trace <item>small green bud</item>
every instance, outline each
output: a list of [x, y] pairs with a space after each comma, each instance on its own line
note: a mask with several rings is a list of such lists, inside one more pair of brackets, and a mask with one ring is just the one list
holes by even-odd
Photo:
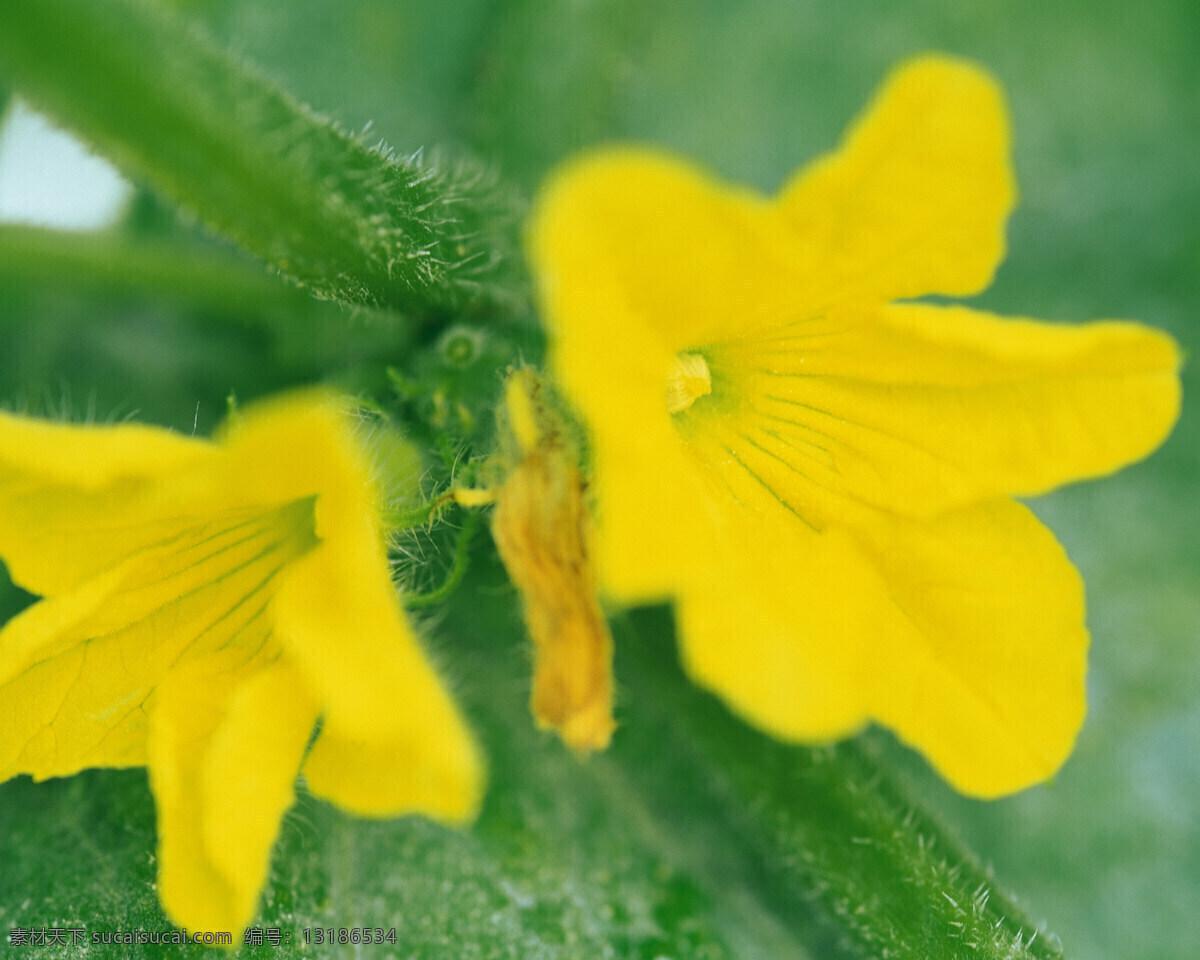
[[484, 343], [484, 331], [463, 326], [455, 326], [444, 332], [439, 345], [441, 355], [446, 365], [458, 369], [463, 369], [473, 364], [482, 355]]

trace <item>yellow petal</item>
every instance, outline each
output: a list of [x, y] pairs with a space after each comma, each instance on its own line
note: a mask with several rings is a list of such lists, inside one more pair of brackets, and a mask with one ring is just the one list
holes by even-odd
[[414, 813], [427, 815], [452, 824], [466, 824], [476, 817], [482, 799], [483, 765], [478, 750], [447, 697], [441, 694], [436, 676], [429, 672], [425, 677], [415, 677], [397, 694], [396, 719], [389, 725], [396, 731], [367, 737], [343, 730], [334, 718], [328, 719], [303, 768], [309, 791], [359, 816], [388, 817]]
[[729, 525], [721, 553], [694, 564], [708, 564], [708, 577], [694, 579], [679, 592], [677, 620], [684, 667], [695, 681], [720, 695], [738, 715], [779, 738], [808, 742], [821, 741], [850, 734], [869, 719], [866, 677], [872, 667], [869, 638], [892, 613], [878, 590], [863, 589], [873, 574], [854, 547], [838, 535], [818, 535], [783, 513], [761, 516], [734, 510], [742, 515]]
[[599, 297], [573, 304], [580, 322], [558, 341], [552, 356], [555, 371], [568, 397], [585, 415], [590, 428], [593, 483], [599, 508], [595, 554], [601, 582], [614, 597], [629, 602], [656, 600], [670, 595], [678, 582], [678, 557], [702, 555], [710, 547], [708, 507], [702, 485], [691, 472], [667, 406], [667, 384], [675, 361], [655, 333], [623, 316], [616, 301]]
[[234, 932], [235, 938], [254, 917], [281, 819], [294, 800], [292, 785], [317, 713], [296, 672], [282, 659], [241, 682], [201, 661], [175, 675], [162, 689], [162, 701], [154, 714], [149, 745], [149, 763], [159, 819], [159, 893], [166, 912], [176, 924], [191, 929]]
[[38, 602], [14, 618], [0, 632], [0, 779], [22, 772], [41, 778], [70, 774], [89, 766], [127, 766], [143, 763], [146, 721], [162, 698], [157, 689], [171, 673], [199, 659], [234, 676], [277, 650], [267, 609], [281, 569], [312, 546], [312, 503], [301, 501], [272, 511], [241, 513], [197, 523], [153, 549], [139, 551], [106, 573], [65, 594]]
[[[482, 788], [482, 764], [467, 728], [403, 618], [389, 574], [369, 465], [334, 405], [299, 398], [261, 406], [256, 416], [243, 418], [228, 438], [232, 462], [254, 464], [259, 471], [249, 485], [262, 487], [261, 497], [316, 489], [315, 526], [321, 545], [289, 567], [273, 606], [277, 631], [321, 707], [326, 727], [305, 767], [311, 790], [352, 811], [381, 816], [419, 810], [459, 821], [475, 810]], [[397, 765], [383, 773], [377, 763], [384, 759]], [[440, 784], [440, 791], [426, 789], [429, 783]]]
[[[765, 198], [745, 188], [724, 184], [683, 161], [655, 151], [627, 147], [588, 153], [562, 167], [543, 189], [531, 218], [528, 244], [550, 334], [575, 333], [600, 298], [606, 302], [613, 323], [630, 317], [653, 333], [669, 355], [731, 332], [802, 315], [809, 266], [791, 228]], [[605, 330], [609, 320], [597, 316]]]
[[354, 526], [370, 526], [378, 521], [379, 496], [373, 477], [373, 469], [361, 441], [351, 430], [351, 409], [345, 399], [316, 389], [288, 394], [258, 402], [227, 422], [216, 436], [223, 453], [222, 484], [211, 495], [225, 495], [243, 505], [256, 502], [273, 503], [317, 496], [317, 525], [353, 518]]
[[720, 185], [687, 165], [652, 152], [629, 149], [597, 153], [568, 165], [546, 189], [532, 219], [529, 250], [537, 270], [546, 321], [552, 334], [551, 365], [569, 400], [582, 411], [590, 426], [595, 489], [600, 512], [596, 552], [601, 581], [613, 596], [632, 603], [669, 596], [679, 583], [678, 557], [703, 555], [710, 548], [711, 506], [702, 485], [690, 472], [684, 447], [671, 420], [670, 388], [683, 349], [736, 330], [749, 331], [801, 313], [803, 259], [795, 250], [790, 228], [751, 192]]
[[1085, 679], [1088, 636], [1084, 624], [1083, 583], [1054, 537], [1027, 509], [1011, 501], [994, 501], [921, 523], [879, 514], [877, 524], [861, 526], [863, 549], [880, 574], [909, 629], [879, 632], [873, 639], [872, 714], [921, 751], [955, 788], [970, 795], [993, 797], [1021, 789], [1053, 775], [1069, 755], [1086, 711]]
[[778, 494], [820, 526], [841, 519], [848, 498], [910, 515], [929, 515], [996, 496], [1039, 494], [1070, 481], [1106, 474], [1147, 455], [1163, 441], [1179, 414], [1178, 348], [1168, 335], [1136, 324], [1110, 321], [1070, 327], [994, 316], [963, 308], [908, 304], [840, 312], [805, 324], [708, 348], [708, 361], [719, 386], [737, 400], [718, 408], [700, 399], [680, 419], [695, 434], [710, 434], [771, 480]]
[[347, 530], [332, 538], [295, 566], [276, 603], [278, 629], [322, 704], [326, 725], [304, 769], [311, 790], [352, 812], [379, 817], [419, 811], [458, 822], [473, 815], [482, 793], [483, 765], [467, 727], [403, 617], [374, 530]]
[[689, 466], [685, 451], [675, 436], [667, 434], [658, 445], [643, 433], [624, 443], [598, 434], [594, 443], [594, 486], [598, 503], [595, 551], [600, 582], [612, 597], [626, 603], [658, 601], [674, 593], [688, 576], [688, 564], [680, 559], [708, 556], [715, 547], [713, 536], [715, 506], [705, 490], [702, 480]]
[[224, 721], [213, 733], [203, 765], [201, 790], [205, 811], [201, 831], [208, 857], [228, 884], [234, 904], [242, 910], [240, 923], [235, 921], [234, 929], [250, 920], [268, 872], [270, 856], [282, 817], [294, 802], [293, 785], [318, 713], [299, 675], [285, 657], [281, 659], [237, 687], [228, 704]]
[[736, 713], [778, 738], [811, 743], [847, 735], [870, 719], [878, 720], [927, 757], [947, 780], [963, 793], [991, 797], [1019, 790], [1053, 775], [1068, 755], [1083, 718], [1087, 639], [1080, 579], [1051, 534], [1026, 509], [1010, 501], [995, 501], [921, 523], [865, 510], [852, 537], [838, 530], [817, 534], [784, 513], [744, 516], [722, 556], [710, 558], [712, 577], [680, 592], [678, 622], [685, 667], [694, 680], [721, 695]]
[[11, 471], [33, 477], [50, 486], [94, 491], [123, 478], [150, 478], [166, 476], [191, 467], [211, 456], [213, 447], [209, 442], [179, 435], [165, 429], [136, 424], [110, 426], [56, 423], [0, 412], [0, 472], [7, 477]]
[[213, 444], [140, 425], [104, 426], [59, 424], [0, 413], [0, 552], [14, 581], [35, 594], [52, 595], [72, 589], [137, 550], [168, 538], [188, 522], [186, 505], [155, 497], [159, 482], [179, 471], [204, 468], [216, 458]]
[[166, 912], [177, 924], [203, 930], [232, 932], [247, 921], [247, 910], [236, 898], [227, 881], [208, 856], [204, 836], [206, 814], [202, 770], [214, 731], [222, 724], [234, 687], [232, 677], [189, 675], [202, 672], [193, 667], [167, 686], [166, 695], [154, 714], [147, 759], [158, 818], [158, 894]]
[[802, 170], [780, 195], [778, 208], [823, 267], [821, 271], [850, 298], [887, 300], [928, 294], [969, 295], [985, 289], [1004, 254], [1004, 223], [1015, 202], [1016, 190], [1009, 158], [1009, 127], [1001, 90], [989, 74], [967, 61], [927, 55], [900, 66], [886, 82], [872, 105], [852, 128], [839, 149]]

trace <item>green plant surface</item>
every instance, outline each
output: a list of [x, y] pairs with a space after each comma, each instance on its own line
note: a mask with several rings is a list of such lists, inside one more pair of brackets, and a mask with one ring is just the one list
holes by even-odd
[[[156, 195], [145, 221], [87, 239], [0, 228], [0, 406], [107, 420], [129, 416], [204, 433], [220, 418], [230, 391], [242, 398], [320, 379], [391, 402], [398, 382], [415, 391], [411, 409], [428, 420], [429, 386], [458, 388], [436, 355], [441, 322], [469, 320], [502, 355], [540, 356], [514, 250], [513, 193], [528, 193], [568, 153], [614, 138], [654, 142], [764, 191], [832, 145], [883, 74], [902, 57], [934, 48], [975, 58], [993, 69], [1010, 95], [1021, 203], [1009, 229], [1009, 255], [980, 307], [1062, 321], [1128, 316], [1169, 329], [1195, 357], [1200, 299], [1200, 63], [1193, 53], [1200, 15], [1186, 0], [950, 4], [760, 0], [656, 3], [474, 0], [448, 5], [368, 0], [11, 1], [0, 15], [0, 83], [71, 127]], [[527, 718], [528, 664], [514, 600], [498, 582], [486, 537], [476, 537], [471, 576], [427, 616], [425, 632], [484, 740], [493, 778], [484, 815], [472, 830], [455, 833], [416, 819], [373, 823], [346, 817], [304, 795], [285, 823], [258, 925], [292, 934], [289, 948], [244, 947], [241, 956], [787, 958], [1056, 956], [1057, 933], [1067, 958], [1191, 960], [1200, 937], [1200, 697], [1200, 496], [1200, 376], [1193, 361], [1184, 368], [1185, 412], [1171, 441], [1145, 465], [1035, 502], [1085, 576], [1092, 636], [1089, 716], [1074, 756], [1054, 782], [991, 804], [959, 798], [908, 752], [877, 731], [834, 751], [780, 747], [751, 732], [679, 677], [663, 611], [639, 611], [617, 620], [618, 731], [611, 752], [581, 763]], [[90, 930], [166, 928], [154, 894], [154, 809], [142, 772], [92, 771], [70, 780], [0, 784], [0, 936], [13, 926], [85, 925]], [[397, 946], [302, 948], [304, 927], [397, 926]], [[176, 206], [316, 295], [379, 309], [320, 303], [199, 232]], [[454, 158], [472, 154], [487, 171], [480, 190], [455, 178]], [[410, 163], [373, 148], [377, 138], [429, 159]], [[30, 599], [3, 584], [0, 611], [11, 614]], [[481, 423], [499, 379], [470, 400]], [[89, 956], [160, 956], [159, 952], [94, 951]], [[456, 440], [438, 453], [451, 464], [463, 450]], [[74, 956], [45, 946], [30, 956]]]
[[[493, 772], [483, 816], [469, 832], [452, 831], [415, 819], [375, 823], [356, 820], [304, 796], [285, 821], [258, 929], [276, 928], [291, 944], [242, 948], [240, 956], [343, 956], [350, 948], [306, 943], [304, 931], [343, 927], [397, 928], [398, 946], [371, 945], [373, 956], [572, 957], [823, 958], [868, 955], [956, 957], [968, 946], [979, 959], [1048, 960], [1062, 956], [1047, 938], [1029, 944], [1036, 928], [939, 824], [917, 812], [867, 748], [810, 749], [781, 746], [749, 730], [684, 678], [672, 653], [670, 619], [644, 612], [623, 622], [621, 668], [629, 679], [617, 742], [610, 754], [583, 760], [532, 727], [525, 708], [526, 666], [514, 597], [493, 564], [463, 587], [466, 597], [438, 627], [438, 652], [482, 737]], [[153, 808], [142, 772], [94, 771], [37, 786], [24, 777], [0, 787], [0, 834], [6, 869], [0, 879], [0, 926], [166, 930], [153, 890]], [[88, 956], [158, 956], [157, 948], [100, 947]], [[41, 956], [72, 956], [45, 947]]]

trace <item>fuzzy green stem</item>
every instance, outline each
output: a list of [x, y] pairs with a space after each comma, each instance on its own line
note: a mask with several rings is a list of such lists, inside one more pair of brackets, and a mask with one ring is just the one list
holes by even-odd
[[497, 213], [503, 205], [476, 172], [440, 170], [369, 147], [299, 103], [158, 6], [136, 0], [7, 0], [0, 35], [0, 80], [74, 130], [126, 172], [145, 181], [321, 297], [422, 311], [505, 294], [491, 285], [506, 254], [511, 224]]
[[384, 512], [382, 522], [385, 529], [394, 532], [403, 531], [426, 526], [434, 521], [442, 511], [454, 502], [452, 493], [446, 492], [412, 506], [390, 508]]
[[411, 609], [425, 608], [439, 604], [452, 595], [462, 582], [469, 568], [471, 542], [479, 524], [481, 515], [479, 511], [468, 511], [465, 516], [456, 538], [454, 553], [451, 566], [442, 584], [433, 590], [423, 593], [410, 593], [401, 595], [404, 606]]

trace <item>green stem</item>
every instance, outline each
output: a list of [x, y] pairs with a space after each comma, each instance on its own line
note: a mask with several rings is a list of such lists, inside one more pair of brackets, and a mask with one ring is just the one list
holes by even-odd
[[382, 520], [384, 528], [392, 532], [409, 530], [429, 524], [447, 507], [454, 502], [451, 494], [446, 492], [408, 508], [392, 508], [385, 511]]
[[472, 171], [435, 169], [366, 145], [299, 103], [159, 7], [137, 0], [7, 0], [0, 37], [0, 79], [84, 137], [126, 172], [143, 179], [321, 297], [421, 311], [506, 296], [494, 283], [511, 247], [511, 218], [498, 215], [504, 202]]
[[433, 590], [423, 593], [409, 593], [400, 595], [404, 606], [410, 609], [417, 609], [433, 606], [441, 603], [453, 594], [462, 582], [469, 568], [470, 550], [471, 542], [480, 522], [481, 515], [480, 511], [468, 511], [465, 516], [456, 538], [451, 568], [442, 584]]

